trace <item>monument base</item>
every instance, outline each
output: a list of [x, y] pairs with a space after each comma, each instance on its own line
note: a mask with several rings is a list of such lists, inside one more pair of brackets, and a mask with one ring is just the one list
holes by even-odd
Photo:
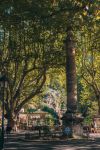
[[[66, 128], [70, 128], [70, 130], [69, 137], [80, 136], [82, 136], [83, 132], [82, 122], [83, 122], [84, 117], [81, 117], [83, 116], [79, 113], [77, 113], [69, 112], [68, 111], [63, 115], [62, 119], [63, 121], [64, 131], [66, 131]], [[68, 134], [66, 133], [63, 134], [67, 134], [68, 137]]]

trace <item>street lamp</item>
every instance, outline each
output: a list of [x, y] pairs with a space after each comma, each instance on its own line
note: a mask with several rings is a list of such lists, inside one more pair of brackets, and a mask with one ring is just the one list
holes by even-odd
[[2, 130], [1, 134], [2, 138], [2, 144], [1, 142], [2, 145], [1, 146], [3, 150], [4, 144], [4, 111], [5, 107], [4, 102], [4, 91], [6, 87], [7, 89], [7, 77], [4, 75], [0, 77], [0, 92], [2, 104]]

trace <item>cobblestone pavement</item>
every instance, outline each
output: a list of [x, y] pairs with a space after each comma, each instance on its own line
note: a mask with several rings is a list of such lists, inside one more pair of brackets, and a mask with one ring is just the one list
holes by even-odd
[[5, 147], [4, 150], [100, 150], [100, 141], [99, 134], [96, 138], [96, 134], [94, 138], [86, 139], [75, 140], [75, 139], [70, 140], [54, 141], [29, 141], [31, 142], [22, 139], [25, 139], [23, 138], [23, 134], [19, 136], [17, 135], [12, 135], [12, 137], [7, 139], [6, 139], [5, 143]]

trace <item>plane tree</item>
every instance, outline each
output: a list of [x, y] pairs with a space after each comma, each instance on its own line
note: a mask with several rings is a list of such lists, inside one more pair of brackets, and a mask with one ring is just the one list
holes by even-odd
[[[72, 0], [52, 1], [47, 0], [39, 1], [35, 0], [33, 1], [27, 0], [17, 1], [13, 1], [7, 0], [9, 1], [4, 1], [0, 2], [0, 29], [1, 35], [0, 56], [0, 63], [1, 75], [5, 74], [8, 79], [8, 87], [6, 92], [5, 107], [6, 113], [6, 117], [10, 122], [17, 114], [24, 105], [26, 103], [32, 98], [36, 95], [40, 93], [46, 79], [46, 73], [49, 68], [54, 67], [60, 67], [64, 66], [66, 70], [67, 76], [67, 106], [68, 110], [75, 112], [77, 108], [77, 88], [76, 67], [76, 63], [75, 58], [76, 54], [75, 45], [75, 36], [78, 31], [82, 29], [82, 25], [86, 27], [90, 25], [87, 20], [92, 20], [89, 14], [92, 9], [92, 19], [95, 15], [94, 8], [97, 2], [83, 1], [76, 0], [73, 2]], [[66, 43], [66, 51], [64, 50], [63, 45], [63, 40], [66, 35], [67, 34]], [[67, 33], [64, 31], [67, 29]]]

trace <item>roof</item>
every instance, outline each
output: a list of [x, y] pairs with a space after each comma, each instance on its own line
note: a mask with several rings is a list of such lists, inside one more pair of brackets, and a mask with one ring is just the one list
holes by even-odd
[[32, 113], [38, 113], [43, 114], [47, 114], [49, 112], [41, 111], [40, 109]]

